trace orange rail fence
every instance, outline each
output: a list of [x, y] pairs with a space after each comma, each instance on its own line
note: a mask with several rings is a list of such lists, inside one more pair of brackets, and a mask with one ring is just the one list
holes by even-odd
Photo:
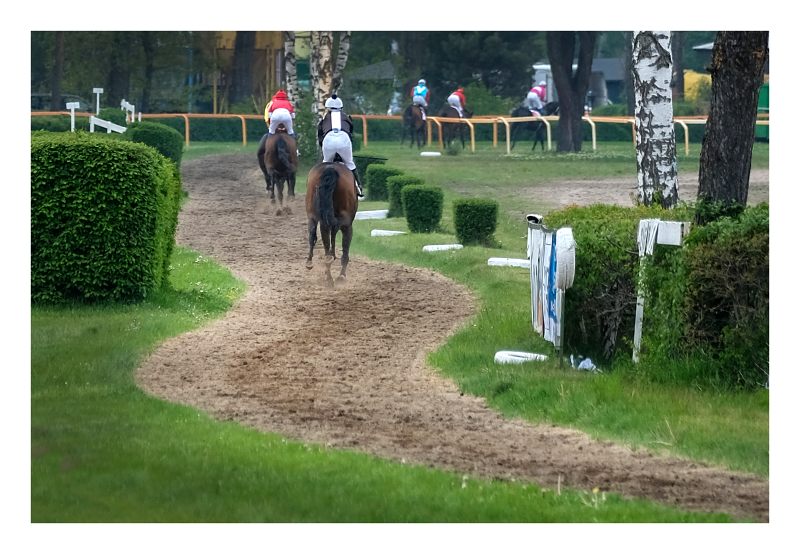
[[[459, 123], [467, 126], [470, 134], [470, 150], [475, 153], [475, 129], [477, 125], [492, 125], [492, 144], [495, 149], [498, 145], [499, 129], [501, 124], [505, 131], [506, 154], [511, 154], [511, 127], [514, 123], [523, 122], [542, 121], [546, 127], [547, 149], [552, 150], [552, 135], [551, 122], [560, 120], [558, 116], [511, 117], [490, 115], [464, 119], [450, 118], [434, 116], [427, 116], [427, 146], [434, 145], [434, 128], [436, 129], [438, 149], [444, 150], [442, 123]], [[242, 136], [242, 144], [247, 146], [247, 120], [263, 120], [263, 116], [254, 114], [200, 114], [178, 113], [140, 114], [140, 118], [151, 119], [180, 118], [184, 121], [184, 137], [186, 146], [190, 145], [190, 119], [237, 119], [241, 120]], [[631, 125], [632, 141], [635, 146], [636, 136], [635, 121], [634, 117], [600, 116], [585, 116], [581, 118], [590, 125], [592, 134], [592, 149], [597, 151], [597, 136], [596, 127], [597, 123], [622, 124]], [[361, 114], [351, 114], [351, 118], [361, 120], [363, 147], [369, 147], [369, 121], [378, 120], [394, 120], [400, 122], [403, 117], [395, 115]], [[678, 116], [673, 121], [684, 129], [684, 153], [689, 154], [689, 124], [706, 124], [707, 116]], [[31, 112], [31, 116], [71, 115], [69, 111], [57, 112]], [[758, 114], [756, 125], [769, 126], [768, 114]], [[87, 112], [75, 112], [75, 116], [86, 117], [95, 115]]]

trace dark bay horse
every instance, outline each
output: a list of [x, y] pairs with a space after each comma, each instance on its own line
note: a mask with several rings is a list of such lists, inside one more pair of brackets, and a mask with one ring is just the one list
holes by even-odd
[[[513, 150], [515, 144], [519, 137], [527, 131], [533, 136], [533, 145], [532, 150], [535, 150], [537, 142], [541, 144], [541, 147], [544, 152], [545, 125], [541, 120], [537, 120], [526, 122], [513, 122], [511, 125], [511, 149]], [[557, 115], [559, 107], [558, 102], [550, 102], [545, 104], [540, 112], [541, 116]], [[532, 115], [530, 110], [524, 105], [520, 105], [511, 112], [511, 117], [529, 117]]]
[[403, 116], [403, 131], [401, 139], [402, 144], [408, 132], [410, 139], [410, 148], [416, 143], [419, 149], [425, 144], [425, 136], [426, 122], [423, 118], [422, 109], [417, 105], [412, 105], [405, 109]]
[[[466, 124], [458, 123], [442, 122], [442, 139], [445, 147], [449, 147], [452, 141], [459, 137], [463, 148], [465, 148], [465, 144]], [[460, 116], [457, 110], [453, 106], [445, 105], [439, 113], [440, 117], [454, 118], [458, 119], [471, 118], [473, 114], [467, 110], [462, 108], [463, 112], [463, 117]]]
[[321, 234], [325, 250], [326, 282], [331, 288], [334, 284], [330, 270], [335, 257], [335, 240], [338, 230], [342, 235], [341, 260], [341, 271], [335, 282], [341, 283], [346, 280], [346, 270], [349, 260], [349, 250], [353, 233], [352, 224], [358, 208], [358, 204], [353, 173], [344, 164], [336, 162], [321, 162], [312, 167], [308, 176], [306, 198], [306, 209], [308, 220], [308, 235], [309, 251], [306, 263], [307, 270], [312, 268], [313, 251], [317, 240], [317, 225]]
[[291, 212], [287, 205], [284, 209], [283, 200], [283, 187], [286, 182], [289, 197], [294, 199], [295, 191], [296, 172], [298, 167], [297, 145], [294, 137], [290, 136], [283, 127], [279, 126], [278, 131], [273, 135], [266, 134], [261, 140], [258, 150], [258, 161], [266, 182], [266, 189], [270, 196], [271, 203], [275, 203], [275, 192], [277, 188], [279, 205], [278, 215]]

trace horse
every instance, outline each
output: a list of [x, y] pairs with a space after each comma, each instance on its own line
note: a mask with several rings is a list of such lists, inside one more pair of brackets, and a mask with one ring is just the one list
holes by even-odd
[[422, 115], [422, 110], [420, 106], [416, 105], [412, 105], [405, 109], [403, 116], [403, 132], [401, 138], [401, 145], [404, 141], [407, 132], [410, 138], [410, 147], [413, 147], [415, 140], [419, 149], [425, 144], [425, 132], [426, 122]]
[[317, 240], [317, 225], [321, 234], [325, 252], [325, 281], [328, 286], [333, 287], [334, 283], [330, 270], [332, 264], [336, 257], [335, 251], [336, 235], [339, 230], [342, 234], [341, 271], [335, 282], [342, 283], [346, 280], [346, 271], [349, 260], [349, 250], [353, 233], [352, 224], [358, 208], [358, 204], [353, 173], [341, 162], [320, 162], [311, 168], [307, 179], [306, 210], [308, 221], [308, 235], [309, 251], [305, 267], [312, 270], [313, 251]]
[[[544, 135], [545, 137], [544, 123], [540, 120], [525, 122], [514, 122], [511, 126], [511, 149], [513, 149], [517, 139], [522, 131], [527, 130], [531, 131], [534, 137], [532, 150], [535, 150], [537, 142], [541, 143], [542, 150], [544, 150]], [[556, 101], [545, 104], [540, 112], [542, 116], [554, 115], [558, 114], [559, 105]], [[530, 109], [524, 105], [520, 105], [511, 112], [511, 117], [529, 117], [532, 115]]]
[[277, 187], [279, 207], [277, 215], [292, 213], [290, 208], [283, 205], [283, 186], [285, 181], [288, 189], [288, 197], [295, 198], [295, 183], [298, 164], [297, 147], [295, 138], [287, 134], [285, 127], [280, 125], [274, 135], [265, 134], [262, 138], [258, 150], [258, 161], [266, 182], [266, 189], [270, 196], [271, 203], [275, 203], [275, 191]]
[[[442, 138], [445, 147], [449, 147], [452, 142], [456, 137], [457, 133], [463, 148], [465, 148], [465, 125], [461, 123], [442, 123]], [[443, 107], [439, 113], [440, 117], [454, 118], [458, 119], [471, 118], [473, 114], [462, 107], [463, 114], [463, 118], [458, 112], [456, 108], [448, 104]]]

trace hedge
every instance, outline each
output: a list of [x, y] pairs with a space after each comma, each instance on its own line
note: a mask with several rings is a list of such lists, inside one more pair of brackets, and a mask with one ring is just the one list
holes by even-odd
[[143, 143], [153, 147], [166, 157], [170, 159], [180, 168], [184, 144], [184, 139], [183, 135], [171, 127], [158, 123], [145, 121], [132, 124], [124, 134], [125, 138], [130, 141]]
[[370, 200], [388, 200], [388, 191], [386, 181], [389, 177], [404, 173], [399, 169], [381, 164], [372, 164], [367, 167], [366, 174], [366, 179], [367, 195]]
[[470, 198], [455, 200], [453, 204], [455, 231], [459, 242], [463, 244], [475, 243], [488, 244], [496, 230], [499, 207], [498, 202], [492, 199]]
[[404, 187], [411, 184], [418, 185], [424, 184], [423, 180], [413, 176], [400, 174], [388, 177], [386, 183], [388, 191], [389, 205], [387, 217], [403, 217], [404, 215], [401, 192]]
[[440, 223], [443, 210], [443, 204], [444, 196], [441, 188], [427, 185], [406, 185], [401, 192], [403, 206], [409, 230], [414, 233], [426, 233], [435, 231]]
[[174, 243], [180, 194], [180, 177], [175, 165], [150, 147], [82, 132], [70, 133], [33, 133], [31, 140], [31, 292], [33, 302], [57, 303], [69, 301], [99, 302], [112, 301], [138, 301], [168, 282], [168, 267]]

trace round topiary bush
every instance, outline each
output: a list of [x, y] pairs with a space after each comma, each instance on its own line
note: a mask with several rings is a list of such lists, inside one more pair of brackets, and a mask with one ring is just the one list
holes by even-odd
[[173, 161], [180, 168], [184, 144], [184, 139], [182, 135], [172, 127], [163, 124], [151, 122], [139, 122], [131, 124], [125, 134], [126, 139], [133, 142], [143, 143], [156, 149], [163, 155]]
[[456, 200], [453, 204], [455, 229], [457, 238], [462, 244], [475, 243], [488, 243], [496, 229], [499, 206], [494, 199], [470, 198]]
[[408, 175], [394, 175], [386, 179], [389, 201], [388, 217], [403, 217], [404, 215], [401, 192], [404, 187], [408, 185], [421, 185], [425, 182], [420, 178]]
[[407, 185], [402, 188], [401, 197], [408, 226], [410, 231], [416, 233], [426, 233], [435, 231], [441, 220], [444, 196], [441, 188], [427, 185]]
[[366, 176], [367, 197], [371, 200], [388, 200], [388, 192], [386, 183], [386, 179], [392, 176], [403, 174], [401, 170], [381, 164], [372, 164], [367, 167]]

